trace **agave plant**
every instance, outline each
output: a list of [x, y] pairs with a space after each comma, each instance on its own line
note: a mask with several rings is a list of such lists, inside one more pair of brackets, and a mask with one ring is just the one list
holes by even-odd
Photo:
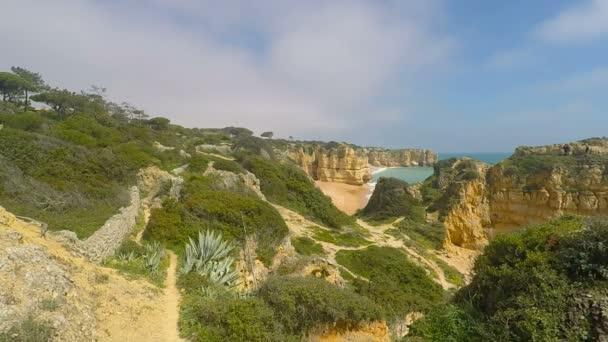
[[158, 241], [154, 241], [145, 245], [144, 246], [145, 252], [143, 255], [143, 259], [145, 268], [149, 270], [150, 272], [154, 273], [158, 271], [160, 266], [160, 262], [165, 255], [165, 249]]
[[137, 259], [138, 257], [137, 253], [133, 252], [135, 251], [131, 251], [127, 253], [120, 253], [117, 255], [117, 259], [121, 261], [132, 261]]
[[184, 260], [182, 264], [181, 272], [184, 274], [194, 271], [199, 273], [207, 278], [214, 283], [229, 286], [233, 286], [234, 282], [238, 279], [238, 272], [233, 269], [234, 259], [228, 255], [236, 248], [228, 242], [223, 240], [221, 232], [215, 233], [209, 230], [204, 233], [200, 232], [197, 240], [190, 239], [185, 248]]

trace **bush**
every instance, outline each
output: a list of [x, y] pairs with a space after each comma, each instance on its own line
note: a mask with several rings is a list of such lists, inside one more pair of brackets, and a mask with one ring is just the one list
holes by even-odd
[[260, 179], [261, 189], [269, 201], [284, 206], [301, 214], [315, 221], [333, 228], [339, 228], [346, 225], [354, 225], [354, 219], [340, 211], [334, 206], [330, 199], [323, 194], [306, 175], [303, 171], [294, 166], [281, 164], [273, 161], [259, 158], [248, 158], [243, 162], [243, 166], [249, 171], [253, 173]]
[[295, 238], [292, 238], [291, 242], [296, 252], [302, 255], [308, 256], [313, 255], [324, 255], [325, 252], [322, 246], [315, 241], [307, 237], [299, 237]]
[[443, 289], [431, 279], [421, 267], [411, 262], [403, 252], [397, 249], [385, 247], [370, 246], [363, 250], [340, 250], [336, 255], [336, 261], [354, 273], [366, 279], [356, 279], [352, 282], [356, 292], [367, 297], [384, 308], [388, 319], [393, 320], [402, 318], [409, 312], [426, 310], [443, 299]]
[[36, 321], [34, 318], [30, 317], [7, 330], [6, 332], [0, 333], [0, 341], [25, 342], [46, 342], [50, 341], [53, 335], [54, 329], [49, 323]]
[[438, 250], [442, 248], [445, 240], [446, 232], [445, 227], [440, 223], [434, 223], [418, 222], [406, 219], [399, 223], [398, 227], [399, 231], [406, 235], [426, 249], [433, 249]]
[[469, 313], [462, 308], [451, 303], [450, 305], [437, 307], [432, 310], [422, 318], [414, 322], [410, 328], [410, 332], [402, 341], [425, 341], [448, 342], [462, 342], [475, 340], [476, 323]]
[[272, 341], [283, 342], [285, 338], [272, 310], [261, 300], [254, 298], [247, 299], [223, 298], [213, 299], [190, 295], [185, 297], [182, 303], [180, 315], [180, 325], [181, 335], [194, 341], [206, 342], [241, 341], [263, 342]]
[[245, 171], [239, 164], [233, 161], [219, 158], [216, 158], [213, 164], [213, 167], [218, 170], [222, 170], [231, 172], [239, 174], [240, 172], [241, 174], [245, 173]]
[[408, 190], [409, 185], [407, 182], [394, 178], [383, 178], [379, 179], [372, 195], [365, 208], [362, 209], [360, 213], [364, 218], [375, 221], [382, 221], [390, 219], [394, 219], [400, 217], [405, 217], [412, 221], [420, 222], [424, 220], [425, 212], [420, 202], [411, 195]]
[[41, 115], [35, 112], [24, 112], [26, 113], [12, 114], [0, 114], [0, 122], [9, 127], [22, 130], [31, 131], [35, 131], [40, 130], [45, 120]]
[[240, 246], [245, 240], [245, 229], [248, 236], [254, 236], [257, 242], [256, 252], [260, 260], [269, 265], [276, 251], [276, 247], [280, 244], [287, 235], [288, 229], [280, 214], [269, 204], [256, 198], [232, 192], [206, 190], [208, 185], [205, 178], [195, 177], [190, 179], [185, 186], [184, 197], [182, 201], [167, 200], [161, 209], [154, 209], [151, 214], [149, 223], [144, 235], [144, 239], [152, 239], [166, 243], [171, 248], [181, 252], [190, 237], [195, 238], [200, 230], [212, 229], [221, 231], [226, 239], [231, 240], [236, 239]]
[[203, 191], [186, 195], [184, 199], [184, 206], [188, 212], [202, 220], [213, 221], [219, 223], [226, 238], [233, 237], [242, 243], [245, 239], [245, 231], [250, 235], [254, 235], [258, 244], [256, 251], [259, 257], [266, 265], [270, 264], [272, 258], [276, 252], [275, 249], [287, 235], [289, 229], [276, 209], [267, 203], [259, 199], [231, 192], [221, 191]]
[[[483, 254], [476, 260], [472, 282], [459, 291], [450, 305], [443, 308], [437, 308], [412, 327], [413, 335], [431, 340], [449, 340], [446, 336], [459, 337], [451, 340], [549, 341], [558, 340], [594, 340], [598, 338], [593, 328], [600, 323], [594, 319], [588, 307], [599, 304], [592, 294], [599, 291], [605, 299], [606, 280], [602, 275], [606, 262], [604, 247], [608, 223], [604, 220], [594, 220], [587, 222], [575, 217], [566, 217], [534, 226], [523, 231], [497, 236], [486, 248]], [[593, 304], [581, 305], [582, 301]]]
[[335, 245], [349, 247], [356, 247], [364, 245], [371, 244], [361, 234], [354, 231], [351, 232], [341, 233], [325, 229], [318, 227], [310, 227], [313, 231], [315, 240], [331, 243]]
[[296, 277], [284, 276], [271, 278], [259, 289], [259, 296], [276, 312], [276, 319], [281, 322], [286, 332], [296, 335], [302, 336], [314, 328], [337, 324], [348, 327], [356, 327], [360, 324], [383, 319], [381, 309], [368, 299], [345, 289], [341, 289], [321, 279], [305, 277]]
[[197, 153], [195, 153], [191, 158], [189, 161], [188, 171], [195, 173], [202, 173], [206, 171], [209, 163], [209, 159], [202, 155]]

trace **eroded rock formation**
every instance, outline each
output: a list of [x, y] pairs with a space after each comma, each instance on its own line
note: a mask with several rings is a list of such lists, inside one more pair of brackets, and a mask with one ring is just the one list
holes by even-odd
[[396, 150], [391, 150], [375, 148], [368, 149], [354, 147], [350, 145], [342, 144], [331, 148], [319, 146], [302, 146], [287, 151], [286, 156], [298, 165], [314, 180], [360, 185], [367, 183], [371, 178], [371, 166], [378, 167], [432, 166], [437, 160], [437, 154], [429, 150], [416, 150], [412, 149]]
[[[526, 225], [543, 222], [567, 214], [588, 216], [608, 214], [608, 139], [589, 139], [580, 142], [570, 143], [571, 151], [567, 156], [563, 150], [563, 145], [553, 145], [534, 147], [519, 147], [512, 157], [492, 167], [481, 162], [469, 160], [453, 160], [440, 163], [435, 171], [434, 187], [444, 192], [444, 197], [437, 202], [436, 207], [441, 210], [441, 216], [446, 227], [446, 243], [472, 249], [477, 249], [484, 245], [491, 236], [497, 232], [509, 231]], [[466, 168], [458, 168], [464, 163], [468, 164]]]
[[368, 182], [371, 178], [371, 172], [368, 161], [366, 150], [358, 150], [346, 145], [342, 145], [336, 148], [328, 149], [319, 147], [308, 149], [301, 148], [288, 152], [288, 157], [303, 169], [309, 176], [315, 180], [330, 182], [336, 182], [357, 185], [362, 185]]
[[422, 166], [433, 166], [438, 160], [438, 154], [430, 150], [418, 149], [398, 149], [394, 150], [378, 149], [371, 149], [368, 154], [369, 164], [376, 167], [399, 167]]

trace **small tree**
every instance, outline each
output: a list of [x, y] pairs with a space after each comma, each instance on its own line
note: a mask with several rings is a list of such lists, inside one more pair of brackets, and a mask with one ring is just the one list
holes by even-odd
[[29, 92], [38, 92], [49, 89], [42, 77], [39, 73], [36, 73], [20, 67], [11, 67], [11, 71], [22, 79], [23, 81], [21, 85], [23, 91], [25, 95], [24, 107], [26, 110], [29, 105]]
[[273, 132], [269, 131], [265, 132], [264, 131], [261, 135], [261, 137], [267, 138], [270, 139], [273, 137]]
[[11, 101], [16, 102], [16, 98], [18, 98], [23, 92], [25, 88], [30, 88], [29, 82], [26, 81], [19, 76], [15, 74], [8, 72], [0, 72], [0, 91], [2, 94], [2, 101]]

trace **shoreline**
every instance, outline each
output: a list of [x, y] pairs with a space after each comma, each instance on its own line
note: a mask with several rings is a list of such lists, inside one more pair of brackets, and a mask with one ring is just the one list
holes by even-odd
[[[340, 210], [352, 216], [358, 209], [362, 209], [366, 206], [374, 191], [376, 185], [376, 181], [370, 179], [370, 181], [362, 185], [352, 185], [343, 183], [331, 182], [315, 181], [315, 185], [327, 196], [330, 197], [334, 205]], [[398, 166], [392, 167], [378, 167], [370, 166], [371, 174], [374, 175], [390, 169], [403, 168]], [[415, 168], [420, 166], [411, 166]]]

